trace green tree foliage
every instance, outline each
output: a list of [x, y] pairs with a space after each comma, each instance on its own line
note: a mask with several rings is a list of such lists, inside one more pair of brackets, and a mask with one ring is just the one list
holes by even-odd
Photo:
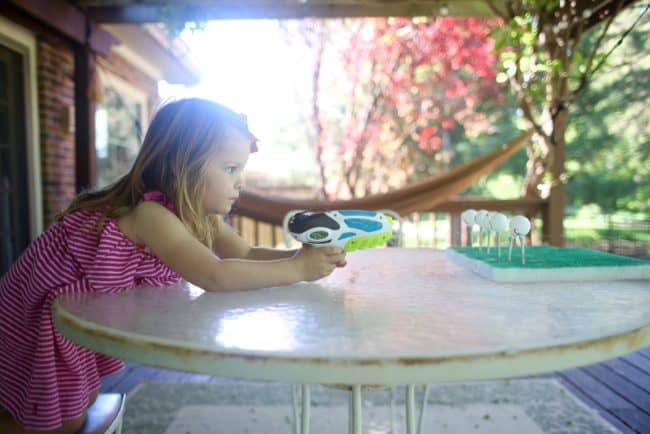
[[[567, 138], [567, 163], [569, 204], [575, 207], [591, 203], [597, 204], [606, 215], [620, 210], [650, 214], [650, 113], [647, 108], [650, 94], [650, 17], [645, 16], [610, 56], [600, 73], [592, 82], [590, 88], [576, 101], [575, 111], [571, 114]], [[622, 12], [612, 25], [612, 30], [604, 42], [604, 46], [613, 46], [631, 26], [646, 6], [641, 5]], [[583, 45], [593, 44], [594, 34], [583, 40]]]
[[[620, 210], [650, 214], [650, 113], [647, 109], [650, 91], [650, 17], [645, 16], [633, 27], [647, 5], [640, 4], [622, 11], [614, 21], [601, 44], [606, 49], [615, 48], [584, 92], [576, 99], [569, 117], [566, 139], [567, 209], [570, 214], [586, 204], [596, 204], [606, 215]], [[465, 161], [493, 147], [512, 136], [521, 121], [514, 95], [510, 93], [504, 115], [495, 122], [495, 135], [479, 137], [473, 140], [461, 139], [455, 149], [454, 163]], [[495, 172], [471, 188], [467, 194], [483, 196], [516, 197], [518, 193], [513, 191], [502, 192], [494, 189], [497, 179], [505, 177], [512, 179], [510, 185], [523, 183], [527, 157], [525, 152], [520, 152]], [[578, 56], [583, 56], [595, 45], [599, 32], [590, 32], [583, 37]], [[616, 45], [628, 29], [632, 29], [617, 48]]]

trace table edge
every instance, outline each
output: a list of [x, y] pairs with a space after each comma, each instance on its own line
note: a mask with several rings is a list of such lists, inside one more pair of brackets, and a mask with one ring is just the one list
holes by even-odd
[[463, 381], [502, 378], [535, 374], [585, 365], [620, 356], [650, 345], [650, 324], [616, 334], [576, 343], [565, 343], [543, 348], [528, 348], [520, 350], [505, 350], [479, 354], [426, 357], [362, 358], [336, 358], [271, 355], [248, 353], [239, 351], [229, 352], [198, 346], [191, 347], [159, 338], [112, 329], [76, 317], [68, 311], [55, 299], [52, 305], [52, 318], [60, 333], [77, 344], [107, 355], [150, 365], [205, 374], [247, 379], [330, 384], [415, 384], [439, 381]]

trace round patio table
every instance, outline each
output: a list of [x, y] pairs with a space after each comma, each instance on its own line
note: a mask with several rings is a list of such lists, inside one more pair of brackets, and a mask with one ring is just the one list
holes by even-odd
[[[348, 253], [348, 265], [319, 281], [257, 290], [221, 293], [207, 292], [186, 282], [170, 287], [138, 287], [121, 294], [63, 294], [54, 301], [53, 312], [56, 328], [72, 341], [95, 351], [145, 364], [198, 373], [255, 380], [273, 380], [299, 384], [321, 384], [343, 386], [351, 389], [350, 432], [361, 432], [361, 389], [370, 385], [412, 385], [407, 388], [407, 432], [414, 433], [413, 385], [419, 384], [513, 377], [564, 369], [620, 356], [650, 344], [650, 281], [614, 281], [534, 283], [497, 283], [487, 280], [449, 261], [444, 251], [426, 248], [413, 249], [385, 248]], [[309, 431], [309, 388], [303, 385], [302, 431]]]

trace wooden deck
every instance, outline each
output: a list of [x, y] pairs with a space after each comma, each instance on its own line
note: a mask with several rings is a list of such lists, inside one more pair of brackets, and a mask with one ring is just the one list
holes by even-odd
[[[579, 398], [589, 406], [597, 411], [624, 434], [640, 433], [650, 434], [650, 346], [642, 350], [623, 357], [592, 365], [543, 375], [543, 377], [556, 377]], [[101, 392], [118, 392], [127, 393], [141, 381], [182, 382], [201, 382], [220, 383], [238, 381], [225, 378], [187, 373], [162, 369], [127, 362], [125, 370], [104, 379]]]

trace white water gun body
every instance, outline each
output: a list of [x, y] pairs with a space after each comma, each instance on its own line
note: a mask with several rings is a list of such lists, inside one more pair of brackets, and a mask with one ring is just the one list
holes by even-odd
[[331, 246], [338, 247], [347, 252], [366, 248], [384, 246], [392, 236], [392, 218], [380, 212], [364, 210], [338, 210], [336, 211], [306, 211], [295, 214], [289, 219], [288, 228], [293, 238], [299, 242], [319, 246]]

